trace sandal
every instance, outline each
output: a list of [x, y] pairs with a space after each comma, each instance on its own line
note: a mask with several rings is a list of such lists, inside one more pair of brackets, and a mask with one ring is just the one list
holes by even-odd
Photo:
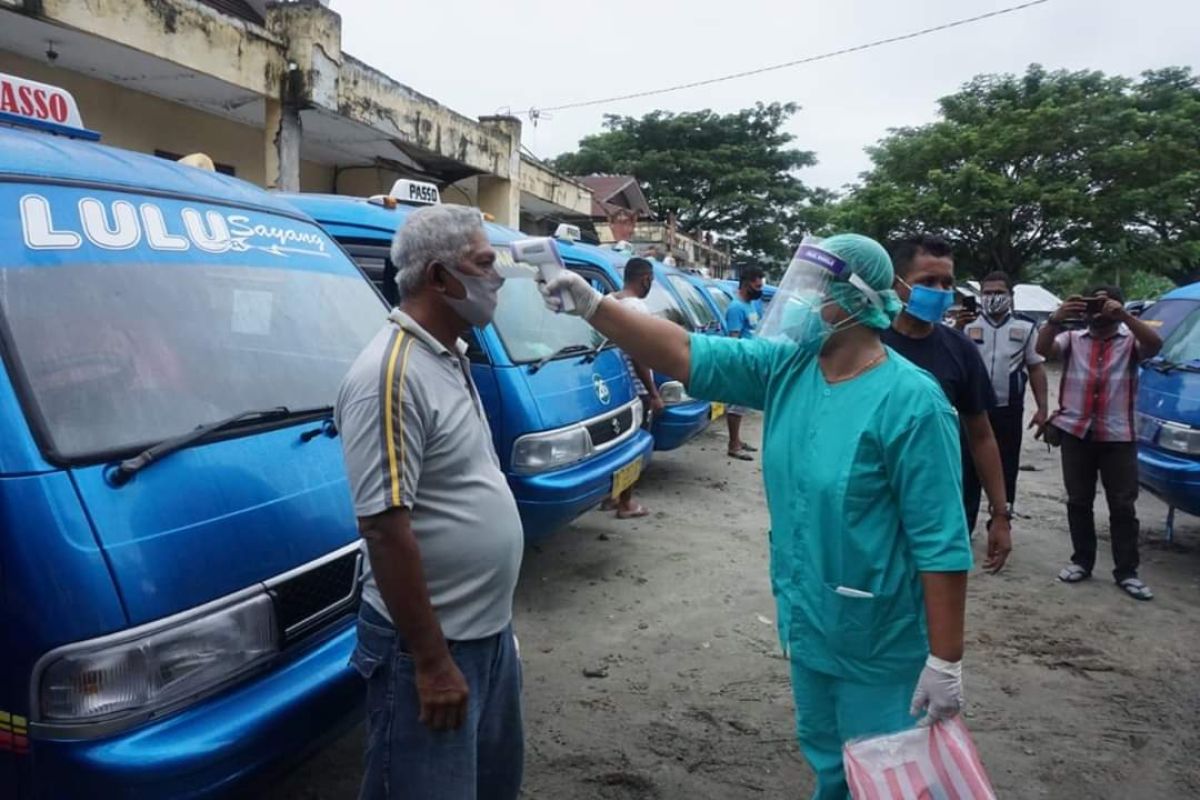
[[758, 448], [745, 443], [742, 443], [740, 446], [741, 451], [746, 452], [757, 452]]
[[727, 455], [732, 458], [743, 461], [753, 461], [753, 457], [742, 452], [738, 451], [728, 450]]
[[1091, 577], [1091, 573], [1076, 564], [1069, 564], [1060, 571], [1058, 578], [1061, 582], [1068, 583], [1078, 583]]
[[649, 512], [645, 507], [640, 504], [635, 504], [633, 507], [626, 511], [618, 509], [616, 517], [623, 520], [639, 518], [647, 516]]
[[1153, 593], [1146, 584], [1137, 578], [1127, 578], [1118, 582], [1118, 586], [1126, 592], [1130, 596], [1138, 600], [1148, 601], [1153, 599]]

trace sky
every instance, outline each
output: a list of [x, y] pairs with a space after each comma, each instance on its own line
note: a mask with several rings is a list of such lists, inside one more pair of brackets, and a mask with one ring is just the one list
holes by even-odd
[[[774, 64], [914, 31], [1017, 4], [1018, 0], [624, 0], [557, 2], [551, 0], [330, 0], [342, 18], [344, 50], [455, 111], [474, 117], [504, 112], [523, 116], [528, 110], [658, 88]], [[787, 125], [798, 148], [815, 151], [819, 164], [799, 172], [806, 184], [839, 190], [871, 165], [865, 149], [896, 127], [919, 125], [937, 119], [937, 100], [980, 73], [1021, 72], [1032, 62], [1053, 69], [1095, 69], [1133, 77], [1150, 68], [1184, 64], [1200, 72], [1200, 0], [1051, 0], [1041, 6], [913, 40], [725, 83], [595, 107], [555, 112], [535, 126], [525, 117], [522, 143], [542, 159], [575, 149], [581, 137], [600, 131], [604, 113], [638, 116], [654, 110], [732, 112], [761, 101], [796, 102], [802, 109]]]

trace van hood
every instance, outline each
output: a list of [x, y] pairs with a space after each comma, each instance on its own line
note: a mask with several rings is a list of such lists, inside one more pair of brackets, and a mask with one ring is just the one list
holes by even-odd
[[551, 430], [603, 415], [628, 403], [636, 397], [624, 357], [616, 348], [604, 349], [591, 363], [582, 363], [581, 355], [573, 355], [548, 362], [538, 371], [531, 373], [528, 364], [517, 367], [528, 389], [532, 405], [528, 418], [538, 424], [523, 433], [539, 430]]
[[72, 475], [106, 557], [132, 626], [191, 608], [299, 567], [356, 540], [357, 534], [339, 440], [322, 434], [303, 442], [300, 433], [322, 426], [317, 420], [194, 447], [170, 455], [146, 467], [124, 486], [111, 486], [104, 478], [105, 465], [73, 469]]
[[1137, 408], [1139, 412], [1161, 419], [1174, 421], [1200, 427], [1200, 373], [1181, 370], [1174, 370], [1165, 373], [1149, 367], [1141, 370]]

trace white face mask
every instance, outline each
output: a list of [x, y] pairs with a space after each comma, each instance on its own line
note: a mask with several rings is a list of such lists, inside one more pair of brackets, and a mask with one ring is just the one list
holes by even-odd
[[494, 272], [485, 277], [465, 274], [455, 267], [445, 265], [445, 269], [463, 284], [466, 295], [460, 299], [446, 295], [445, 299], [448, 305], [465, 320], [475, 327], [484, 327], [492, 321], [498, 302], [498, 293], [505, 279]]

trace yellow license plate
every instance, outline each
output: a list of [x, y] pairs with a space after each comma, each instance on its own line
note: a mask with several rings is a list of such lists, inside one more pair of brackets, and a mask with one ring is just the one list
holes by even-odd
[[612, 480], [612, 496], [615, 500], [620, 494], [634, 485], [639, 479], [642, 469], [642, 458], [638, 459], [613, 473]]
[[712, 403], [710, 406], [710, 420], [716, 420], [725, 414], [726, 410], [725, 404], [721, 403]]

